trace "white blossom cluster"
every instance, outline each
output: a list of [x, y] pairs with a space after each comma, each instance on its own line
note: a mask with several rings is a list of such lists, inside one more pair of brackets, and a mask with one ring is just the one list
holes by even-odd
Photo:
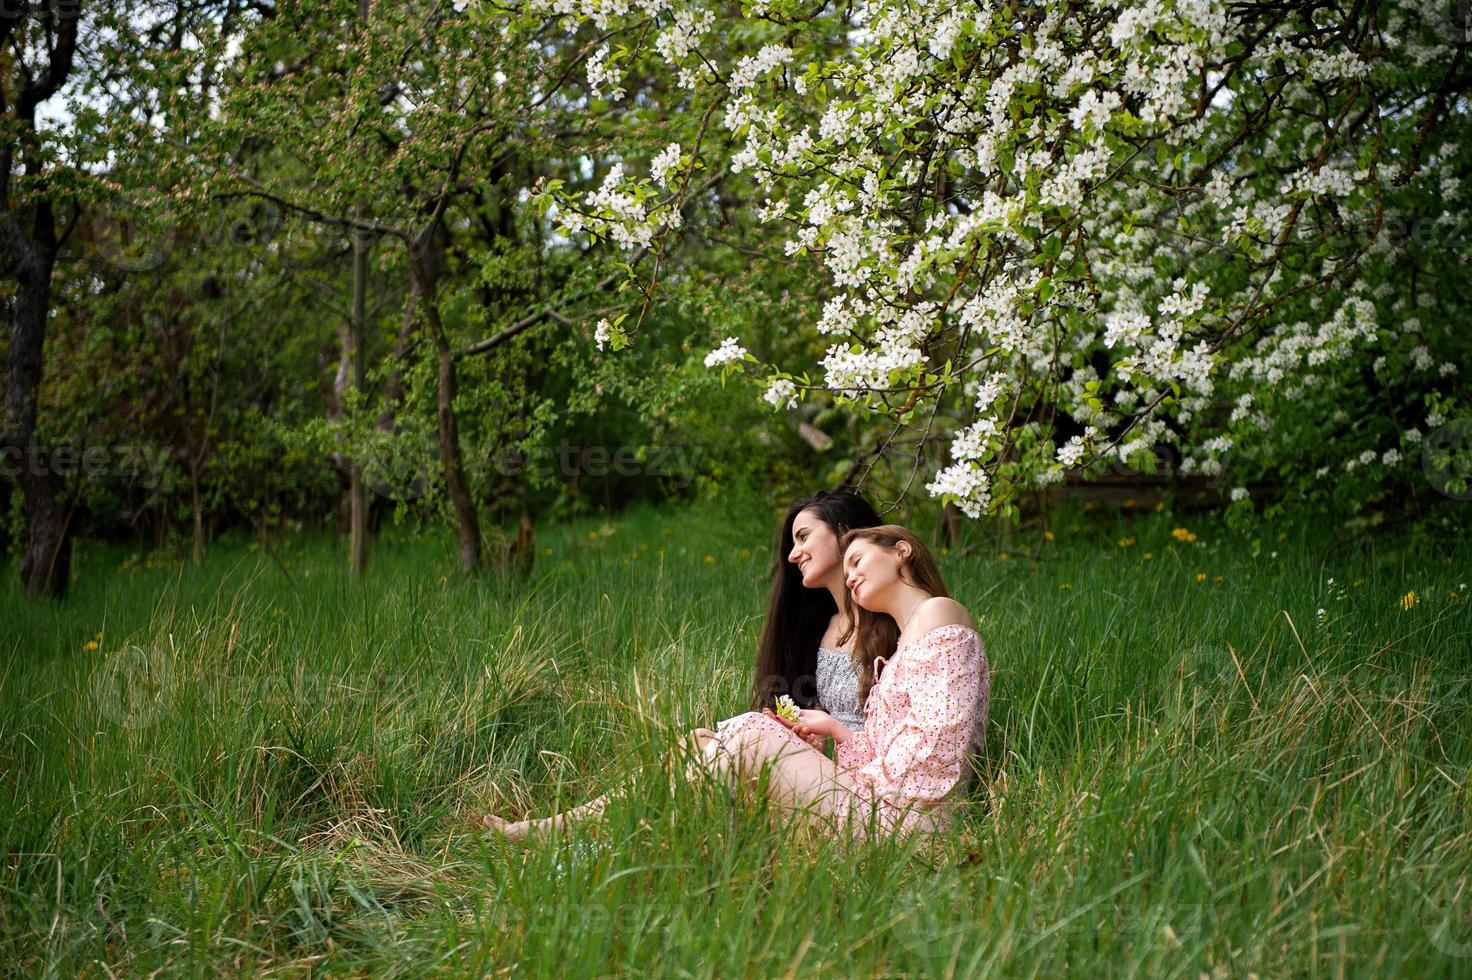
[[740, 345], [736, 337], [726, 337], [718, 349], [707, 354], [704, 360], [705, 367], [709, 368], [733, 363], [744, 359], [748, 353], [746, 349]]
[[623, 98], [625, 93], [623, 88], [617, 85], [621, 77], [618, 70], [608, 63], [610, 52], [608, 44], [602, 44], [586, 61], [586, 75], [589, 91], [594, 95], [600, 95], [605, 87], [609, 87], [608, 97], [612, 101], [617, 101]]
[[680, 164], [682, 154], [680, 143], [671, 143], [651, 162], [651, 176], [654, 181], [662, 185], [666, 185], [671, 172]]
[[625, 190], [622, 185], [623, 163], [616, 163], [607, 173], [599, 189], [586, 195], [583, 205], [593, 215], [589, 218], [581, 208], [569, 208], [562, 213], [563, 228], [570, 234], [586, 229], [603, 237], [610, 238], [627, 249], [649, 244], [658, 228], [648, 222], [645, 206], [636, 190]]
[[797, 396], [795, 383], [789, 379], [781, 378], [771, 380], [763, 397], [766, 402], [775, 407], [795, 408], [797, 404]]

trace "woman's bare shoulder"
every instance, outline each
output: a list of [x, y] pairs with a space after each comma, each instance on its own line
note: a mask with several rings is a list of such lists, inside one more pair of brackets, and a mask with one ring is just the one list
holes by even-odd
[[947, 597], [934, 597], [925, 601], [917, 611], [915, 625], [921, 634], [948, 625], [957, 625], [974, 628], [972, 619], [967, 609], [954, 599]]

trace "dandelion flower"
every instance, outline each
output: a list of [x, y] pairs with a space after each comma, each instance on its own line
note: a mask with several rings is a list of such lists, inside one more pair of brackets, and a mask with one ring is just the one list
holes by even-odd
[[1400, 607], [1404, 610], [1408, 610], [1414, 606], [1418, 601], [1418, 597], [1414, 590], [1410, 590], [1400, 600]]

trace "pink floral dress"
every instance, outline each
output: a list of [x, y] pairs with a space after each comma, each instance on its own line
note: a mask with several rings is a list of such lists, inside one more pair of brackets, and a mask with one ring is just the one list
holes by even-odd
[[983, 746], [989, 706], [989, 669], [979, 635], [970, 627], [952, 624], [935, 628], [900, 649], [883, 666], [865, 704], [866, 726], [837, 747], [834, 760], [875, 800], [881, 825], [888, 829], [941, 829], [954, 821], [954, 801], [963, 794], [972, 776], [971, 753], [979, 754]]
[[[836, 814], [858, 834], [866, 833], [871, 815], [884, 831], [943, 830], [955, 820], [954, 805], [973, 775], [970, 754], [981, 752], [989, 706], [989, 670], [980, 637], [971, 627], [952, 624], [935, 628], [896, 651], [883, 668], [865, 703], [866, 726], [836, 747], [835, 760], [839, 776], [835, 782]], [[784, 734], [796, 750], [816, 751], [788, 729], [760, 713], [749, 713], [719, 723], [720, 739], [755, 725]]]

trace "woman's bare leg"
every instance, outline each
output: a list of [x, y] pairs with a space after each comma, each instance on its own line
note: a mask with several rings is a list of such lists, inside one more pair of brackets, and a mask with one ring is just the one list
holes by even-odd
[[484, 829], [495, 830], [511, 840], [521, 840], [532, 833], [548, 830], [563, 830], [572, 822], [596, 818], [601, 815], [611, 798], [622, 793], [625, 787], [621, 787], [574, 808], [543, 818], [511, 822], [492, 814], [484, 814], [477, 823]]
[[[475, 822], [483, 829], [494, 830], [511, 840], [521, 840], [530, 834], [548, 830], [555, 831], [566, 829], [571, 823], [600, 817], [611, 799], [626, 792], [632, 784], [632, 779], [621, 786], [584, 804], [548, 817], [511, 822], [492, 814], [485, 814]], [[707, 745], [717, 734], [709, 729], [697, 729], [688, 736], [686, 746], [700, 757], [704, 755]], [[695, 776], [703, 768], [698, 760], [688, 762], [685, 770], [687, 779]]]
[[834, 824], [847, 819], [856, 803], [862, 803], [857, 782], [822, 753], [810, 748], [798, 747], [780, 733], [768, 728], [753, 727], [734, 734], [723, 747], [718, 764], [727, 772], [738, 771], [744, 784], [754, 784], [765, 767], [767, 774], [766, 788], [769, 799], [788, 810], [803, 810]]
[[[738, 784], [754, 787], [764, 767], [769, 774], [766, 787], [770, 800], [789, 810], [802, 810], [835, 824], [847, 819], [855, 802], [859, 800], [856, 782], [824, 755], [810, 747], [796, 745], [780, 731], [762, 724], [754, 724], [729, 732], [723, 739], [710, 729], [698, 729], [690, 733], [683, 746], [687, 753], [683, 770], [684, 778], [691, 781], [712, 773]], [[548, 817], [511, 822], [489, 814], [476, 821], [482, 828], [495, 830], [515, 841], [537, 832], [563, 830], [572, 822], [599, 818], [612, 798], [628, 791], [633, 780], [585, 804]]]

